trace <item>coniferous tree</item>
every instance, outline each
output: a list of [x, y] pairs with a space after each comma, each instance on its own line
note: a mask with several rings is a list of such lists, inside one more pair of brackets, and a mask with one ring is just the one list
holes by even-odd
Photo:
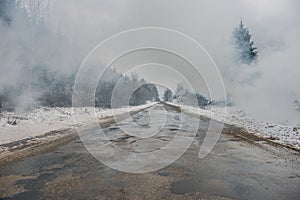
[[234, 29], [233, 34], [235, 44], [239, 54], [239, 61], [245, 64], [250, 64], [256, 60], [257, 60], [258, 54], [257, 48], [254, 45], [254, 41], [251, 40], [252, 36], [250, 33], [248, 28], [246, 27], [245, 26], [242, 20], [241, 20], [239, 25], [238, 27]]
[[163, 100], [166, 101], [171, 102], [173, 99], [173, 93], [170, 89], [166, 89], [164, 93]]

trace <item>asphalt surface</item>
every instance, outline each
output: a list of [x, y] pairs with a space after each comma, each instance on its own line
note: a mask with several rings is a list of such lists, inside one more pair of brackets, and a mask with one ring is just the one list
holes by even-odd
[[[296, 199], [300, 199], [300, 157], [298, 152], [279, 147], [274, 147], [262, 141], [245, 140], [235, 136], [239, 134], [240, 129], [226, 125], [221, 136], [212, 152], [203, 159], [199, 159], [198, 153], [210, 121], [206, 118], [196, 118], [164, 105], [159, 104], [151, 108], [144, 110], [117, 124], [106, 125], [103, 129], [106, 135], [114, 145], [123, 150], [138, 153], [152, 152], [160, 149], [172, 142], [178, 133], [192, 140], [192, 145], [174, 162], [167, 166], [157, 170], [146, 173], [129, 173], [116, 170], [109, 167], [98, 160], [88, 152], [82, 141], [78, 138], [66, 144], [54, 147], [46, 152], [31, 156], [0, 166], [0, 199], [130, 199]], [[122, 168], [122, 163], [126, 163], [126, 154], [115, 155], [109, 150], [103, 149], [100, 154], [106, 163], [118, 163]], [[136, 170], [141, 163], [147, 166], [158, 166], [169, 159], [163, 156], [154, 161], [146, 157], [135, 164], [128, 158], [130, 170]], [[91, 128], [86, 137], [92, 137], [96, 129]], [[180, 146], [170, 158], [176, 158], [176, 153], [181, 151]]]

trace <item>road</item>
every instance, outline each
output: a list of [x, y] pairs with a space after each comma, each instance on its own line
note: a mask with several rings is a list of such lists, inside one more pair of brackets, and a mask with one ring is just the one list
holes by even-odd
[[[203, 159], [199, 159], [198, 153], [210, 120], [206, 118], [197, 118], [182, 113], [165, 105], [159, 104], [151, 108], [144, 110], [121, 122], [105, 126], [104, 131], [115, 145], [127, 150], [135, 152], [154, 151], [166, 145], [172, 140], [178, 131], [189, 133], [194, 131], [190, 122], [199, 121], [195, 137], [191, 146], [186, 150], [182, 156], [170, 165], [158, 170], [147, 173], [129, 173], [116, 170], [104, 165], [89, 153], [79, 138], [60, 146], [54, 147], [46, 152], [31, 156], [0, 166], [0, 199], [124, 199], [300, 199], [300, 157], [298, 152], [279, 147], [275, 147], [264, 142], [238, 137], [240, 129], [227, 125], [225, 126], [221, 136], [212, 152]], [[133, 123], [140, 125], [141, 129], [132, 128], [134, 134], [127, 138], [121, 129], [130, 131]], [[155, 130], [160, 130], [156, 135], [142, 135], [149, 130], [149, 134]], [[117, 160], [119, 157], [109, 157], [105, 159]], [[156, 162], [163, 162], [163, 157]]]

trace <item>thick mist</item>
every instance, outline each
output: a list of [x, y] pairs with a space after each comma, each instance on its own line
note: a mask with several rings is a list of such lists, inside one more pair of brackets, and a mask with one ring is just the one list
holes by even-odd
[[[77, 60], [81, 51], [72, 51], [72, 49], [76, 49], [75, 45], [70, 42], [67, 37], [63, 36], [59, 31], [52, 28], [49, 21], [46, 17], [49, 11], [48, 1], [10, 1], [4, 0], [0, 8], [5, 11], [5, 17], [1, 17], [0, 30], [0, 35], [2, 39], [0, 51], [1, 66], [0, 83], [0, 90], [2, 107], [15, 108], [20, 111], [29, 106], [36, 106], [42, 101], [41, 96], [47, 96], [50, 90], [55, 88], [54, 80], [61, 81], [69, 79], [76, 70], [81, 59]], [[39, 102], [36, 101], [39, 98]]]
[[[212, 0], [191, 0], [187, 1], [167, 0], [142, 1], [138, 0], [122, 0], [118, 1], [96, 0], [79, 1], [67, 0], [61, 1], [55, 0], [46, 6], [47, 20], [39, 20], [39, 24], [23, 16], [31, 9], [22, 12], [15, 10], [11, 11], [15, 20], [7, 29], [8, 25], [1, 23], [0, 28], [0, 34], [2, 39], [0, 52], [1, 64], [0, 87], [19, 84], [23, 87], [34, 87], [31, 74], [32, 68], [49, 70], [57, 76], [71, 77], [76, 72], [85, 56], [94, 46], [108, 37], [121, 31], [133, 28], [149, 26], [163, 27], [178, 30], [191, 36], [206, 48], [218, 66], [224, 80], [228, 99], [232, 104], [251, 113], [254, 117], [268, 121], [294, 124], [300, 122], [300, 113], [296, 109], [300, 100], [300, 80], [297, 76], [300, 72], [298, 53], [300, 29], [300, 3], [296, 0], [230, 0], [226, 1]], [[252, 65], [239, 64], [235, 62], [236, 51], [232, 41], [232, 31], [239, 23], [242, 18], [249, 29], [259, 54], [258, 61]], [[48, 88], [45, 86], [21, 91], [31, 91], [31, 95], [38, 95]], [[24, 95], [18, 95], [23, 103], [26, 92], [15, 91]], [[155, 76], [150, 74], [145, 79], [155, 82]], [[26, 5], [26, 1], [21, 1]]]

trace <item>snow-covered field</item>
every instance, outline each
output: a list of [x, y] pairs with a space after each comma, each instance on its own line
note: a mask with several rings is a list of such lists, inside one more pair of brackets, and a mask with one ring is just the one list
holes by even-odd
[[[90, 108], [64, 108], [58, 107], [52, 108], [44, 107], [25, 113], [19, 113], [5, 112], [0, 114], [0, 145], [28, 138], [39, 136], [51, 131], [63, 129], [79, 127], [93, 123], [91, 120], [91, 116], [95, 113], [97, 118], [99, 119], [125, 113], [139, 110], [155, 104], [151, 102], [147, 104], [139, 106], [118, 108], [116, 109]], [[74, 121], [74, 115], [76, 115], [76, 124]]]
[[221, 121], [225, 123], [235, 125], [240, 127], [244, 127], [248, 132], [280, 144], [291, 146], [295, 148], [300, 150], [300, 125], [298, 124], [291, 126], [287, 126], [287, 125], [262, 121], [257, 120], [251, 117], [251, 114], [237, 108], [233, 107], [222, 107], [212, 106], [205, 109], [198, 108], [190, 106], [180, 105], [171, 103], [173, 105], [180, 106], [182, 110], [188, 112], [198, 114], [207, 117], [211, 118], [217, 121]]

